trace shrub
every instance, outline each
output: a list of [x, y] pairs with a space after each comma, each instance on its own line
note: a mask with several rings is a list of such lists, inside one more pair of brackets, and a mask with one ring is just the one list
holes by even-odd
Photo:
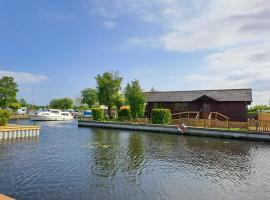
[[121, 108], [118, 114], [119, 121], [120, 120], [130, 120], [130, 114], [131, 116], [130, 111], [130, 109], [125, 107], [126, 108]]
[[104, 110], [105, 109], [99, 108], [93, 108], [92, 110], [93, 120], [98, 121], [103, 121], [105, 119]]
[[171, 120], [171, 111], [168, 109], [153, 109], [151, 113], [151, 123], [154, 124], [170, 124]]
[[10, 118], [11, 114], [9, 111], [5, 110], [0, 110], [0, 126], [5, 126], [8, 122]]

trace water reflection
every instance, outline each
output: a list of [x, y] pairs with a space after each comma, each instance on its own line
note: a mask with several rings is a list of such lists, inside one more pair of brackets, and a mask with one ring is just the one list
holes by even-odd
[[119, 135], [112, 132], [109, 132], [109, 133], [104, 130], [100, 129], [93, 129], [93, 134], [91, 134], [88, 144], [92, 150], [93, 155], [94, 159], [94, 163], [91, 166], [91, 173], [97, 176], [108, 177], [114, 177], [117, 171], [117, 161], [119, 142]]
[[128, 147], [127, 152], [128, 156], [127, 163], [127, 170], [132, 173], [132, 172], [136, 172], [138, 174], [140, 174], [140, 172], [137, 172], [140, 168], [141, 170], [144, 160], [144, 147], [142, 135], [138, 134], [130, 134], [128, 138]]
[[50, 123], [42, 122], [40, 138], [36, 141], [10, 142], [0, 143], [0, 192], [10, 195], [18, 199], [36, 200], [43, 199], [115, 199], [119, 200], [130, 199], [186, 199], [233, 199], [237, 200], [248, 199], [268, 199], [270, 188], [269, 184], [270, 176], [270, 144], [263, 143], [181, 136], [152, 133], [136, 132], [101, 129], [77, 128], [77, 123]]

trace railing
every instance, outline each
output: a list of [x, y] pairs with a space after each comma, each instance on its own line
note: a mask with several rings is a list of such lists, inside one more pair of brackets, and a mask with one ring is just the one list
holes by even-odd
[[226, 116], [220, 113], [216, 112], [210, 112], [209, 117], [208, 119], [210, 120], [209, 123], [209, 127], [213, 126], [212, 122], [213, 123], [215, 124], [215, 127], [220, 127], [222, 128], [229, 127], [229, 118]]
[[194, 118], [196, 119], [199, 118], [199, 112], [192, 111], [190, 112], [186, 112], [176, 113], [172, 114], [172, 118], [174, 119], [178, 119], [179, 117], [179, 119], [184, 118], [193, 119], [191, 118], [195, 119]]

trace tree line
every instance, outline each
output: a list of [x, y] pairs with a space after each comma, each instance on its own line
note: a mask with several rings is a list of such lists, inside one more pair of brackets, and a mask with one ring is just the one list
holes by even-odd
[[96, 82], [96, 87], [92, 88], [86, 88], [82, 90], [80, 96], [74, 100], [70, 98], [58, 98], [52, 99], [47, 107], [50, 108], [66, 110], [65, 109], [85, 110], [90, 109], [94, 107], [99, 107], [102, 105], [106, 107], [108, 111], [108, 115], [111, 119], [112, 115], [112, 109], [116, 109], [117, 114], [122, 106], [127, 105], [130, 107], [130, 112], [132, 117], [143, 117], [145, 110], [145, 105], [146, 99], [142, 88], [138, 80], [134, 80], [127, 84], [125, 88], [122, 91], [122, 83], [123, 79], [118, 72], [109, 72], [107, 71], [102, 74], [98, 74], [95, 78]]
[[138, 80], [134, 80], [127, 84], [123, 91], [121, 87], [123, 79], [118, 72], [109, 72], [107, 71], [102, 74], [98, 74], [95, 78], [96, 82], [96, 88], [87, 88], [81, 91], [81, 103], [87, 104], [90, 108], [95, 107], [102, 105], [106, 106], [108, 110], [108, 114], [111, 119], [112, 115], [112, 108], [115, 108], [118, 113], [120, 108], [125, 105], [129, 105], [132, 117], [141, 117], [144, 115], [145, 105], [146, 99], [142, 88]]

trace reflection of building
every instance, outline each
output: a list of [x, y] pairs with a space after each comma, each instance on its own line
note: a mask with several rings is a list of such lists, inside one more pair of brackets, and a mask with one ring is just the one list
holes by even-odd
[[169, 108], [172, 113], [188, 112], [194, 111], [200, 113], [200, 118], [205, 119], [209, 117], [210, 112], [217, 112], [222, 114], [228, 117], [233, 121], [247, 121], [247, 107], [252, 101], [252, 89], [227, 89], [225, 90], [207, 90], [185, 91], [145, 92], [147, 99], [147, 111], [149, 116], [152, 109], [155, 108]]
[[146, 134], [144, 139], [145, 147], [151, 147], [145, 150], [145, 158], [151, 158], [152, 163], [164, 162], [165, 161], [171, 166], [176, 166], [181, 172], [188, 173], [206, 173], [212, 177], [233, 178], [246, 179], [250, 174], [252, 169], [251, 154], [255, 144], [241, 141], [225, 140], [210, 138], [195, 137], [158, 134]]

